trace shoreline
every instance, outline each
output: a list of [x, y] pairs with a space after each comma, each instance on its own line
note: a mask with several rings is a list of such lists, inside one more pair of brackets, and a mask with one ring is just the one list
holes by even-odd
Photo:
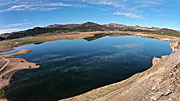
[[[151, 38], [158, 39], [163, 41], [167, 41], [176, 42], [171, 44], [170, 43], [171, 50], [172, 48], [172, 54], [178, 49], [174, 46], [177, 45], [180, 43], [180, 39], [179, 37], [167, 36], [163, 35], [149, 34], [145, 34], [134, 32], [123, 32], [111, 31], [105, 32], [99, 31], [97, 32], [81, 32], [80, 34], [72, 35], [55, 35], [55, 37], [51, 36], [50, 38], [52, 39], [47, 38], [46, 36], [42, 38], [42, 39], [44, 38], [45, 40], [45, 41], [43, 40], [42, 43], [47, 41], [51, 41], [63, 39], [76, 39], [90, 37], [94, 36], [95, 34], [108, 33], [126, 33], [126, 34], [138, 36], [146, 38]], [[2, 56], [10, 59], [10, 61], [15, 61], [12, 59], [17, 59], [19, 64], [21, 61], [25, 61], [22, 63], [26, 64], [30, 64], [33, 65], [32, 68], [28, 68], [29, 66], [21, 68], [12, 69], [8, 80], [6, 80], [6, 83], [4, 83], [7, 87], [9, 84], [9, 82], [13, 74], [18, 71], [24, 69], [30, 69], [39, 68], [40, 66], [34, 63], [27, 62], [25, 59], [17, 58], [10, 58], [18, 55], [26, 54], [30, 52], [31, 52], [31, 50], [25, 49], [26, 50], [21, 50], [16, 53], [9, 54], [5, 54], [4, 56], [0, 54], [0, 58]], [[72, 99], [76, 101], [76, 100], [79, 101], [78, 98], [82, 97], [80, 96], [86, 96], [86, 94], [90, 92], [94, 92], [94, 90], [92, 90], [86, 93], [73, 97], [65, 99], [61, 99], [64, 100], [72, 100]], [[153, 65], [154, 65], [158, 64], [161, 59], [157, 58], [153, 58]], [[95, 89], [96, 90], [107, 88], [112, 85], [116, 85], [118, 83], [115, 83], [102, 87]], [[20, 46], [25, 44], [20, 43], [16, 43], [16, 46]], [[38, 37], [32, 37], [33, 39], [35, 38], [36, 40], [40, 38], [40, 40], [42, 36]], [[163, 59], [161, 60], [163, 60], [170, 56], [162, 56]], [[21, 38], [17, 40], [26, 40], [28, 39], [26, 38]], [[142, 73], [138, 73], [129, 78], [133, 78], [136, 75], [138, 75]], [[130, 79], [128, 78], [119, 82], [124, 82]], [[24, 43], [26, 44], [33, 44], [33, 42], [31, 43], [32, 42], [28, 43]], [[95, 100], [94, 98], [92, 99], [90, 98], [87, 99], [91, 100]], [[4, 88], [0, 86], [0, 89]], [[153, 66], [149, 68], [151, 69]], [[85, 100], [84, 97], [83, 98], [83, 100]], [[12, 48], [9, 49], [12, 50]], [[147, 72], [149, 70], [148, 68]], [[143, 73], [147, 71], [142, 72]], [[12, 67], [14, 68], [13, 65]], [[16, 40], [18, 39], [14, 39]], [[4, 51], [6, 51], [5, 49]], [[105, 95], [107, 95], [106, 93]]]
[[[88, 101], [107, 101], [111, 100], [116, 101], [120, 100], [121, 101], [126, 101], [151, 100], [169, 100], [169, 101], [173, 100], [177, 101], [180, 100], [179, 94], [180, 95], [179, 89], [180, 91], [180, 72], [179, 74], [180, 68], [180, 41], [178, 37], [174, 37], [168, 36], [161, 38], [161, 36], [157, 35], [153, 36], [153, 34], [150, 35], [137, 33], [136, 36], [140, 36], [146, 38], [151, 38], [158, 39], [163, 41], [167, 41], [174, 42], [169, 45], [172, 50], [171, 54], [170, 55], [166, 55], [159, 58], [154, 57], [152, 61], [152, 67], [151, 67], [145, 71], [141, 72], [142, 73], [137, 73], [130, 77], [126, 79], [119, 82], [100, 87], [97, 88], [82, 94], [72, 97], [59, 100], [60, 101]], [[152, 82], [157, 80], [160, 79], [158, 83], [157, 82], [153, 84]], [[152, 77], [153, 81], [148, 82]], [[167, 62], [171, 62], [173, 64], [168, 64]], [[153, 78], [153, 76], [157, 76], [157, 78]], [[162, 82], [164, 83], [160, 85], [159, 83], [163, 83]], [[168, 85], [167, 84], [167, 83], [172, 83]], [[169, 37], [171, 38], [166, 38]], [[172, 68], [167, 68], [170, 67]], [[173, 77], [168, 77], [171, 76]], [[142, 83], [142, 88], [141, 86]], [[141, 93], [143, 94], [138, 94]]]
[[16, 47], [28, 44], [36, 44], [36, 43], [38, 44], [51, 41], [66, 39], [77, 39], [89, 37], [91, 37], [95, 34], [86, 34], [78, 33], [80, 34], [66, 35], [60, 35], [44, 36], [39, 36], [29, 37], [14, 39], [10, 40], [0, 41], [1, 42], [3, 43], [0, 43], [0, 52], [4, 52], [13, 50], [13, 47]]
[[[18, 71], [26, 69], [33, 69], [41, 67], [38, 64], [29, 62], [26, 60], [22, 58], [13, 58], [18, 55], [22, 55], [30, 53], [33, 50], [29, 49], [22, 49], [18, 51], [19, 52], [8, 54], [0, 54], [1, 59], [0, 60], [2, 62], [4, 62], [4, 66], [3, 64], [0, 68], [0, 90], [4, 89], [6, 87], [10, 84], [10, 81], [13, 75]], [[0, 99], [3, 98], [3, 93], [1, 96], [0, 94]]]
[[[177, 79], [175, 79], [180, 77], [180, 72], [178, 75], [178, 73], [180, 70], [180, 49], [178, 49], [174, 47], [180, 46], [180, 44], [175, 43], [171, 43], [170, 46], [173, 50], [174, 48], [176, 49], [169, 55], [166, 55], [159, 58], [154, 57], [152, 61], [152, 67], [151, 67], [145, 71], [138, 73], [137, 73], [126, 79], [119, 82], [114, 83], [100, 87], [94, 89], [82, 94], [72, 97], [59, 100], [60, 101], [107, 101], [111, 100], [116, 101], [138, 101], [143, 99], [143, 101], [146, 100], [160, 100], [162, 96], [167, 96], [171, 94], [172, 94], [172, 90], [180, 90], [180, 85], [175, 85], [178, 86], [178, 89], [171, 87], [171, 85], [167, 85], [166, 87], [170, 89], [164, 89], [167, 91], [162, 91], [161, 93], [160, 89], [162, 89], [160, 86], [156, 87], [158, 85], [157, 83], [153, 84], [155, 86], [153, 86], [150, 84], [145, 85], [147, 84], [143, 81], [147, 80], [155, 75], [161, 75], [160, 72], [164, 72], [166, 70], [162, 70], [166, 68], [162, 68], [158, 69], [158, 65], [162, 65], [173, 55], [173, 57], [177, 55], [174, 55], [174, 54], [178, 53], [178, 62], [174, 64], [173, 68], [171, 68], [167, 69], [167, 72], [165, 72], [170, 74], [164, 75], [162, 75], [166, 77], [162, 78], [162, 80], [167, 78], [166, 76], [172, 76], [173, 74], [176, 75], [174, 79], [167, 82], [176, 82]], [[142, 94], [142, 91], [136, 89], [136, 88], [137, 87], [144, 91], [142, 87], [145, 87], [146, 91], [149, 90], [155, 91], [156, 92], [154, 93], [149, 93], [149, 95], [154, 95], [152, 96], [144, 97], [147, 95], [138, 95], [137, 97], [137, 94], [141, 92]], [[177, 94], [173, 94], [172, 96], [177, 99], [180, 99], [178, 96], [180, 93], [180, 92], [176, 91]], [[145, 83], [141, 87], [137, 86], [141, 83]], [[132, 93], [131, 90], [132, 89], [138, 90]], [[174, 98], [170, 97], [172, 98], [166, 99], [166, 100], [170, 101]], [[156, 91], [160, 91], [160, 93], [159, 95]], [[166, 82], [167, 83], [162, 83], [164, 84], [168, 83]], [[172, 71], [171, 69], [172, 69], [174, 70]], [[158, 77], [157, 81], [159, 79]], [[164, 100], [164, 98], [161, 99]], [[121, 96], [116, 96], [119, 95]], [[174, 100], [177, 101], [179, 100]], [[147, 90], [146, 88], [147, 86]], [[157, 97], [156, 95], [157, 93]]]
[[111, 33], [118, 34], [123, 34], [139, 36], [145, 38], [149, 38], [158, 39], [163, 41], [180, 42], [180, 37], [171, 36], [155, 34], [143, 34], [143, 32], [124, 31], [96, 31], [94, 32], [79, 32], [78, 34], [66, 35], [61, 35], [39, 36], [28, 37], [15, 39], [10, 40], [0, 41], [1, 42], [0, 45], [0, 53], [3, 52], [14, 50], [13, 47], [16, 47], [28, 44], [36, 44], [36, 43], [38, 44], [51, 41], [66, 39], [79, 39], [91, 37], [95, 36], [97, 34], [110, 34], [108, 33], [113, 34]]

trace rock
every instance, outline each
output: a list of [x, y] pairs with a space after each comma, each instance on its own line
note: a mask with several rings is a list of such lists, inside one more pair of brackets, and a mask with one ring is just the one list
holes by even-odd
[[152, 64], [155, 65], [159, 63], [161, 59], [162, 58], [158, 58], [154, 57], [152, 61]]

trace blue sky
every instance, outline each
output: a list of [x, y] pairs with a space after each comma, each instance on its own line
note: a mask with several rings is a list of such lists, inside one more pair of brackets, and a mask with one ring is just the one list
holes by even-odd
[[137, 25], [151, 27], [171, 28], [173, 29], [180, 30], [180, 0], [0, 0], [0, 33], [17, 31], [35, 27], [40, 26], [44, 26], [52, 24], [60, 24], [79, 23], [83, 23], [89, 21], [95, 22], [100, 24], [115, 23], [129, 25]]

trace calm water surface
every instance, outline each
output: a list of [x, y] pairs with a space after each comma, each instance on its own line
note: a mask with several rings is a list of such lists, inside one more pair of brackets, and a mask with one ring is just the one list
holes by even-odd
[[29, 54], [23, 55], [18, 56], [18, 57], [27, 59], [28, 61], [37, 63], [41, 65], [39, 69], [19, 71], [14, 75], [10, 85], [7, 89], [5, 94], [7, 98], [11, 101], [55, 101], [64, 98], [73, 96], [90, 90], [95, 88], [116, 82], [120, 81], [127, 78], [136, 73], [141, 72], [151, 67], [152, 63], [152, 59], [154, 56], [158, 57], [170, 54], [171, 50], [169, 46], [170, 42], [166, 42], [158, 40], [147, 38], [143, 38], [136, 36], [121, 36], [117, 37], [105, 36], [95, 40], [92, 38], [83, 39], [67, 40], [62, 40], [47, 42], [40, 44], [33, 44], [16, 47], [14, 51], [6, 52], [7, 53], [15, 52], [20, 49], [30, 49], [34, 50]]

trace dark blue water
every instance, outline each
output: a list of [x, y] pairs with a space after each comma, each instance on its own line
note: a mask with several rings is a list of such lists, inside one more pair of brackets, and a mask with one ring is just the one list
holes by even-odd
[[8, 99], [12, 101], [56, 101], [56, 100], [80, 94], [95, 88], [109, 84], [120, 81], [129, 77], [136, 73], [141, 72], [147, 69], [152, 66], [152, 60], [153, 56], [160, 57], [164, 55], [170, 54], [171, 50], [169, 46], [170, 42], [166, 42], [158, 40], [147, 38], [143, 38], [136, 36], [124, 36], [114, 37], [107, 36], [94, 40], [88, 41], [84, 39], [66, 40], [61, 40], [42, 43], [37, 45], [33, 44], [16, 47], [14, 51], [7, 52], [7, 53], [14, 52], [20, 49], [32, 49], [32, 52], [26, 55], [21, 55], [17, 57], [28, 59], [28, 61], [37, 63], [41, 65], [39, 69], [19, 71], [14, 75], [10, 85], [6, 90], [5, 94]]

